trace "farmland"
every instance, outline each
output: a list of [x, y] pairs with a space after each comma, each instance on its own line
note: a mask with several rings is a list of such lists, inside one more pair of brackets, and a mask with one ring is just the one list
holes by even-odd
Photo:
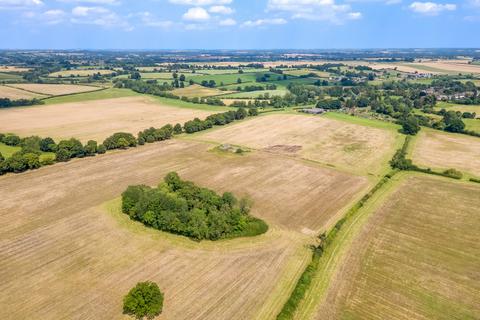
[[98, 90], [102, 89], [100, 87], [88, 86], [75, 85], [59, 84], [15, 84], [9, 86], [30, 92], [38, 94], [54, 96], [81, 93]]
[[421, 165], [444, 169], [453, 168], [471, 173], [480, 177], [480, 139], [473, 137], [463, 136], [443, 133], [432, 131], [424, 131], [417, 139], [412, 152], [412, 157], [415, 162]]
[[[422, 176], [405, 178], [396, 190], [392, 192], [371, 216], [354, 239], [342, 263], [332, 281], [317, 314], [317, 319], [381, 319], [387, 317], [391, 319], [477, 319], [480, 315], [480, 306], [476, 297], [480, 289], [477, 279], [480, 248], [476, 239], [480, 221], [477, 214], [477, 200], [480, 195], [480, 187]], [[422, 198], [417, 197], [421, 192]]]
[[139, 131], [152, 126], [158, 127], [170, 123], [182, 123], [197, 117], [205, 117], [215, 112], [196, 109], [180, 108], [163, 103], [158, 103], [156, 99], [145, 97], [128, 97], [121, 98], [54, 104], [43, 106], [19, 108], [0, 110], [0, 132], [13, 132], [22, 136], [34, 135], [49, 136], [55, 139], [75, 137], [85, 142], [91, 139], [99, 141], [116, 132], [123, 131], [135, 134]]
[[[369, 184], [366, 180], [290, 159], [283, 159], [267, 153], [260, 153], [232, 158], [206, 152], [210, 145], [190, 142], [173, 141], [160, 145], [152, 145], [104, 156], [67, 163], [17, 176], [0, 177], [1, 201], [2, 214], [1, 269], [2, 285], [2, 313], [31, 317], [54, 318], [60, 315], [93, 319], [100, 317], [116, 318], [120, 316], [122, 294], [137, 281], [147, 278], [160, 282], [163, 290], [168, 291], [164, 316], [174, 319], [211, 318], [227, 317], [233, 319], [256, 318], [272, 318], [278, 311], [288, 292], [306, 261], [309, 252], [303, 245], [309, 241], [311, 231], [323, 228], [336, 213]], [[238, 194], [251, 196], [255, 203], [252, 214], [266, 220], [271, 227], [268, 233], [256, 239], [241, 239], [216, 243], [204, 242], [198, 244], [177, 236], [173, 236], [147, 229], [130, 221], [119, 212], [119, 202], [115, 198], [130, 184], [157, 184], [167, 172], [174, 170], [182, 176], [218, 191], [231, 190]], [[18, 196], [18, 190], [22, 190], [22, 204], [12, 200]], [[61, 183], [63, 192], [51, 191]], [[268, 296], [271, 291], [278, 294], [273, 300]], [[14, 217], [15, 223], [5, 224]], [[296, 181], [290, 185], [283, 181]], [[20, 303], [29, 299], [29, 304]], [[103, 308], [95, 307], [100, 302]]]
[[22, 99], [26, 99], [41, 98], [46, 96], [40, 94], [27, 91], [7, 86], [3, 85], [0, 85], [0, 98], [6, 98], [14, 100]]
[[85, 77], [92, 76], [99, 73], [102, 75], [107, 75], [112, 74], [116, 71], [112, 70], [96, 69], [75, 69], [73, 70], [65, 70], [56, 72], [49, 74], [49, 77], [57, 78], [60, 77], [65, 77], [63, 78], [72, 77]]
[[198, 85], [192, 85], [185, 88], [181, 88], [177, 89], [174, 90], [173, 93], [179, 96], [183, 96], [191, 98], [192, 97], [206, 97], [222, 95], [230, 92], [228, 91], [223, 91], [213, 88], [208, 88]]
[[352, 171], [380, 173], [393, 152], [396, 142], [396, 136], [395, 132], [328, 119], [298, 115], [269, 115], [224, 128], [198, 135], [198, 139], [223, 143], [230, 143], [268, 151], [317, 161], [326, 165]]

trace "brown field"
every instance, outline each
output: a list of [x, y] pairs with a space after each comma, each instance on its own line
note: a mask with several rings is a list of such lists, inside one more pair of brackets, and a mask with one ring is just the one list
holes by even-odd
[[30, 70], [30, 68], [21, 67], [15, 66], [7, 66], [1, 65], [0, 68], [0, 72], [6, 72], [4, 73], [13, 72], [26, 72]]
[[87, 92], [93, 91], [101, 89], [100, 87], [88, 86], [79, 85], [61, 84], [11, 84], [9, 86], [21, 89], [27, 91], [45, 95], [52, 95], [54, 96], [71, 94]]
[[[279, 311], [310, 255], [304, 244], [311, 242], [308, 230], [318, 230], [368, 186], [366, 178], [354, 177], [293, 159], [261, 152], [240, 156], [228, 156], [206, 151], [211, 145], [182, 141], [167, 141], [138, 148], [52, 166], [22, 174], [0, 177], [0, 294], [1, 319], [121, 319], [122, 296], [138, 281], [152, 280], [157, 282], [165, 293], [165, 307], [161, 319], [272, 319]], [[253, 215], [263, 218], [270, 226], [269, 232], [259, 237], [217, 242], [198, 243], [179, 237], [144, 228], [118, 213], [119, 201], [114, 201], [127, 186], [133, 184], [156, 185], [168, 171], [176, 170], [183, 177], [221, 192], [228, 189], [240, 195], [248, 195], [254, 200]]]
[[112, 70], [96, 69], [81, 69], [77, 70], [65, 70], [56, 72], [49, 74], [49, 77], [72, 77], [70, 76], [79, 77], [87, 77], [99, 73], [102, 75], [108, 75], [113, 73], [116, 72]]
[[431, 68], [445, 70], [446, 72], [463, 73], [480, 73], [480, 65], [468, 64], [466, 60], [461, 61], [455, 60], [441, 60], [437, 61], [422, 62], [418, 64]]
[[400, 72], [411, 73], [427, 73], [438, 74], [442, 72], [434, 71], [428, 71], [424, 69], [419, 68], [412, 64], [406, 64], [400, 63], [396, 64], [388, 63], [371, 63], [373, 64], [368, 64], [368, 66], [376, 70], [380, 70], [387, 69], [396, 70]]
[[160, 127], [169, 123], [174, 124], [178, 122], [183, 123], [196, 117], [203, 118], [215, 112], [174, 107], [162, 104], [148, 97], [129, 97], [70, 103], [23, 108], [15, 108], [0, 110], [0, 132], [12, 132], [22, 136], [34, 135], [49, 136], [55, 139], [75, 137], [85, 142], [91, 139], [99, 141], [116, 132], [124, 131], [134, 134], [151, 126]]
[[275, 114], [261, 117], [199, 135], [198, 139], [241, 145], [274, 153], [278, 153], [301, 157], [352, 171], [363, 171], [368, 170], [375, 172], [382, 169], [385, 156], [393, 152], [395, 137], [395, 132], [319, 117], [298, 115], [283, 115]]
[[453, 168], [471, 173], [480, 176], [480, 138], [457, 134], [449, 134], [431, 130], [423, 130], [417, 139], [413, 152], [413, 159], [414, 163], [435, 168]]
[[45, 97], [45, 96], [35, 93], [2, 85], [0, 85], [0, 98], [7, 98], [12, 100], [25, 99], [41, 98]]
[[178, 96], [183, 96], [191, 98], [194, 97], [203, 97], [216, 96], [231, 93], [235, 91], [223, 91], [213, 88], [208, 88], [198, 85], [194, 84], [184, 88], [181, 88], [173, 90], [173, 94], [177, 95]]
[[252, 102], [256, 101], [253, 99], [220, 99], [226, 104], [224, 105], [228, 106], [232, 105], [235, 102], [243, 102], [247, 103], [251, 101]]
[[480, 281], [480, 245], [478, 231], [480, 227], [480, 217], [478, 213], [478, 200], [480, 196], [480, 187], [476, 185], [449, 181], [441, 179], [423, 176], [407, 178], [395, 192], [389, 196], [379, 209], [372, 215], [352, 243], [346, 257], [330, 285], [326, 298], [320, 306], [316, 319], [480, 319]]

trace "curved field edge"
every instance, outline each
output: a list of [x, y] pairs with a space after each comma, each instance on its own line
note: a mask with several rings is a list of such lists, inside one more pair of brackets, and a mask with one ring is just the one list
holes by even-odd
[[294, 243], [297, 248], [295, 252], [289, 259], [279, 277], [279, 281], [276, 282], [274, 288], [268, 296], [266, 301], [252, 318], [260, 320], [267, 319], [274, 319], [288, 298], [290, 293], [293, 289], [307, 264], [309, 263], [311, 252], [307, 244], [313, 241], [310, 237], [294, 231], [289, 231], [271, 225], [266, 233], [253, 237], [247, 237], [231, 239], [223, 239], [216, 241], [205, 240], [200, 242], [194, 241], [186, 237], [165, 232], [146, 227], [142, 223], [130, 219], [128, 215], [124, 214], [121, 210], [121, 198], [119, 197], [99, 205], [99, 211], [106, 214], [112, 218], [119, 227], [129, 232], [161, 242], [171, 246], [193, 251], [198, 250], [212, 252], [220, 252], [250, 249], [268, 246], [281, 238], [287, 238], [290, 242]]

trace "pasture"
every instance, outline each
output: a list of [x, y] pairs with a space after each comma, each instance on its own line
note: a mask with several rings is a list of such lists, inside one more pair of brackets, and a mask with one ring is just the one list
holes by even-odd
[[445, 169], [452, 168], [471, 173], [480, 177], [480, 141], [478, 138], [457, 134], [450, 134], [438, 131], [424, 129], [416, 138], [412, 153], [412, 158], [415, 163], [422, 166]]
[[415, 175], [403, 180], [398, 188], [384, 199], [383, 203], [377, 207], [355, 236], [344, 259], [335, 274], [317, 313], [316, 319], [476, 319], [480, 317], [480, 305], [477, 297], [480, 291], [479, 277], [480, 247], [478, 240], [478, 230], [480, 223], [478, 212], [479, 186], [438, 178]]
[[252, 99], [257, 98], [266, 94], [268, 94], [270, 97], [275, 96], [284, 96], [284, 95], [289, 92], [285, 89], [279, 89], [275, 90], [262, 90], [246, 92], [228, 93], [224, 95], [221, 96], [221, 98], [234, 99]]
[[11, 100], [27, 99], [40, 98], [44, 98], [45, 96], [40, 94], [31, 92], [16, 88], [8, 86], [2, 85], [0, 85], [0, 98], [7, 98]]
[[159, 127], [168, 124], [183, 123], [197, 117], [203, 118], [219, 110], [212, 107], [211, 111], [201, 110], [201, 106], [191, 105], [192, 109], [182, 106], [181, 102], [177, 102], [178, 107], [174, 104], [165, 103], [165, 100], [138, 96], [131, 97], [64, 103], [46, 105], [42, 106], [15, 108], [0, 110], [0, 132], [12, 132], [21, 136], [37, 135], [45, 137], [49, 136], [56, 139], [75, 137], [85, 142], [91, 139], [101, 141], [115, 132], [128, 132], [136, 135], [139, 131], [152, 126]]
[[325, 165], [338, 168], [352, 172], [371, 173], [377, 174], [383, 171], [397, 144], [398, 135], [392, 130], [386, 130], [320, 117], [291, 114], [272, 114], [253, 119], [227, 127], [196, 135], [196, 139], [241, 145], [277, 154], [282, 154], [320, 162]]
[[60, 84], [37, 84], [29, 83], [27, 84], [13, 84], [9, 85], [9, 86], [30, 92], [32, 92], [37, 94], [53, 96], [73, 94], [82, 93], [92, 91], [101, 90], [101, 87], [89, 86], [82, 85]]
[[[0, 256], [1, 315], [13, 318], [55, 318], [62, 317], [87, 319], [121, 318], [122, 296], [138, 281], [151, 280], [159, 283], [166, 298], [163, 319], [259, 319], [274, 318], [311, 255], [305, 244], [312, 242], [311, 233], [325, 227], [339, 212], [368, 187], [366, 178], [352, 176], [304, 162], [262, 152], [241, 156], [225, 156], [207, 151], [212, 145], [177, 140], [61, 164], [22, 174], [0, 177]], [[120, 213], [118, 197], [128, 185], [137, 184], [155, 185], [172, 169], [183, 177], [220, 192], [227, 190], [251, 197], [254, 202], [252, 214], [265, 220], [271, 227], [266, 234], [258, 237], [215, 242], [196, 243], [185, 238], [147, 229]], [[21, 191], [22, 202], [17, 201]]]

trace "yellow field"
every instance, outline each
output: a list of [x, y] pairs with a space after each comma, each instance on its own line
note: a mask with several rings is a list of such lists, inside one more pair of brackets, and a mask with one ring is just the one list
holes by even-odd
[[96, 69], [78, 69], [74, 70], [65, 70], [56, 72], [49, 74], [49, 77], [84, 77], [92, 76], [99, 73], [102, 75], [108, 75], [113, 73], [116, 72], [112, 70]]
[[284, 154], [295, 157], [299, 157], [320, 162], [327, 165], [351, 171], [369, 172], [378, 173], [390, 158], [390, 154], [394, 152], [396, 136], [395, 132], [313, 116], [274, 114], [260, 117], [234, 125], [198, 135], [198, 139], [223, 143], [228, 143], [245, 146], [277, 154]]
[[326, 296], [318, 311], [316, 319], [469, 319], [480, 319], [480, 303], [477, 298], [480, 293], [480, 268], [480, 248], [478, 236], [480, 225], [480, 217], [478, 213], [478, 200], [480, 196], [480, 186], [421, 176], [407, 178], [395, 192], [386, 198], [384, 204], [375, 211], [353, 240], [346, 258], [333, 277]]
[[8, 86], [39, 94], [46, 95], [51, 95], [53, 96], [80, 93], [98, 90], [101, 89], [100, 87], [77, 85], [63, 84], [34, 84], [28, 83], [30, 84], [11, 84]]
[[[273, 319], [282, 307], [311, 254], [305, 245], [314, 240], [311, 231], [321, 229], [368, 186], [366, 179], [351, 176], [286, 157], [260, 152], [239, 156], [207, 152], [211, 145], [194, 142], [169, 141], [43, 168], [23, 174], [0, 177], [0, 292], [0, 318], [5, 319], [56, 319], [64, 317], [71, 319], [121, 319], [122, 296], [139, 281], [151, 280], [158, 282], [165, 295], [165, 305], [161, 319]], [[240, 195], [250, 196], [254, 201], [252, 214], [265, 220], [271, 227], [266, 234], [258, 237], [215, 242], [194, 242], [184, 238], [145, 228], [119, 212], [119, 201], [115, 200], [128, 185], [137, 184], [155, 185], [171, 170], [177, 171], [182, 177], [221, 192], [228, 189]]]
[[453, 168], [471, 173], [480, 177], [480, 138], [457, 134], [451, 134], [430, 130], [423, 130], [417, 138], [413, 152], [413, 160], [415, 164], [436, 168], [440, 168], [444, 169]]
[[116, 132], [128, 132], [136, 135], [140, 131], [152, 126], [159, 127], [169, 123], [173, 125], [177, 123], [183, 123], [196, 117], [203, 118], [216, 112], [174, 107], [160, 103], [148, 97], [129, 97], [119, 98], [30, 107], [0, 110], [0, 132], [12, 132], [22, 136], [34, 135], [47, 136], [57, 139], [75, 137], [85, 142], [91, 139], [101, 142], [110, 135]]
[[209, 88], [194, 84], [184, 88], [175, 89], [172, 93], [178, 96], [182, 96], [191, 98], [194, 97], [203, 97], [216, 96], [224, 94], [226, 94], [234, 92], [235, 91], [223, 91], [213, 88]]
[[40, 98], [47, 97], [36, 93], [30, 92], [23, 90], [6, 86], [4, 85], [0, 85], [0, 98], [7, 98], [12, 100], [27, 99]]
[[0, 65], [0, 72], [6, 72], [4, 73], [13, 72], [26, 72], [30, 70], [30, 68], [21, 67], [15, 66], [8, 66]]

